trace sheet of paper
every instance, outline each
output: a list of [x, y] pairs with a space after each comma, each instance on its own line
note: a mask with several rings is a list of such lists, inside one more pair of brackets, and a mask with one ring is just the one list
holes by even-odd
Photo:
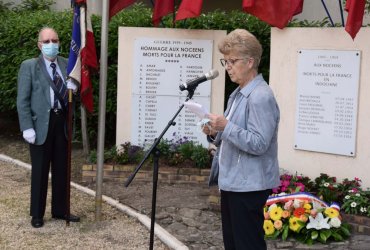
[[184, 102], [185, 107], [189, 109], [189, 110], [195, 114], [201, 119], [206, 118], [209, 113], [207, 109], [200, 104], [190, 100], [186, 102]]

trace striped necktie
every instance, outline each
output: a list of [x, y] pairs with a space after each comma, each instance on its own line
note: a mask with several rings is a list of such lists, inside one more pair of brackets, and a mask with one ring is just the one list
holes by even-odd
[[[52, 67], [52, 72], [54, 85], [55, 85], [57, 90], [64, 101], [64, 103], [60, 105], [62, 105], [67, 106], [68, 100], [67, 89], [63, 82], [62, 78], [61, 78], [56, 69], [56, 64], [51, 62], [50, 67]], [[53, 108], [58, 108], [58, 98], [54, 93], [54, 103]]]

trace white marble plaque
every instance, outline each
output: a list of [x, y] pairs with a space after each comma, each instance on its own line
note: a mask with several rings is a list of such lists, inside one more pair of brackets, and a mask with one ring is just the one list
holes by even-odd
[[355, 156], [356, 146], [357, 113], [360, 66], [360, 51], [334, 50], [298, 50], [297, 100], [296, 110], [295, 133], [295, 149], [306, 150], [350, 156]]
[[[163, 130], [185, 100], [188, 92], [179, 90], [179, 85], [183, 83], [196, 78], [208, 72], [212, 66], [212, 62], [213, 40], [179, 39], [149, 38], [143, 37], [135, 39], [134, 44], [134, 58], [132, 94], [132, 111], [131, 142], [136, 145], [152, 144], [153, 140], [158, 137]], [[169, 140], [177, 140], [185, 137], [190, 140], [200, 143], [206, 147], [208, 143], [204, 134], [200, 132], [196, 124], [200, 120], [193, 114], [184, 108], [175, 120], [176, 125], [171, 127], [163, 137]], [[211, 81], [206, 81], [198, 86], [193, 97], [193, 101], [200, 103], [209, 110], [211, 97]]]

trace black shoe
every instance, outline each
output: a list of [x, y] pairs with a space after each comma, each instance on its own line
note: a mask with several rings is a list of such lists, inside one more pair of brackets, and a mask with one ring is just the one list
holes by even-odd
[[39, 228], [43, 226], [44, 224], [43, 218], [33, 217], [32, 216], [31, 225], [35, 228]]
[[53, 215], [52, 218], [56, 219], [65, 220], [71, 222], [80, 222], [80, 217], [76, 216], [72, 214], [71, 213], [67, 219], [65, 215], [60, 216], [58, 215]]

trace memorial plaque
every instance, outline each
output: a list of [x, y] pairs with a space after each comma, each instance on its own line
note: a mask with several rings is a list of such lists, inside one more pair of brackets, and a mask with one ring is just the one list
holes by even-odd
[[297, 91], [296, 101], [295, 142], [294, 148], [298, 149], [350, 156], [355, 156], [358, 96], [360, 64], [360, 51], [316, 50], [298, 50]]
[[[131, 142], [136, 145], [141, 145], [152, 144], [154, 139], [158, 137], [179, 108], [185, 102], [188, 91], [179, 91], [179, 85], [207, 73], [212, 68], [212, 62], [213, 40], [147, 38], [143, 37], [135, 39], [134, 44], [134, 57], [132, 97], [132, 111]], [[208, 143], [203, 133], [201, 133], [197, 125], [199, 119], [184, 107], [175, 120], [176, 125], [171, 127], [163, 137], [169, 140], [177, 140], [185, 137], [191, 140], [199, 143], [207, 147]], [[210, 111], [211, 89], [211, 82], [209, 81], [198, 86], [193, 97], [193, 101], [200, 103]]]

